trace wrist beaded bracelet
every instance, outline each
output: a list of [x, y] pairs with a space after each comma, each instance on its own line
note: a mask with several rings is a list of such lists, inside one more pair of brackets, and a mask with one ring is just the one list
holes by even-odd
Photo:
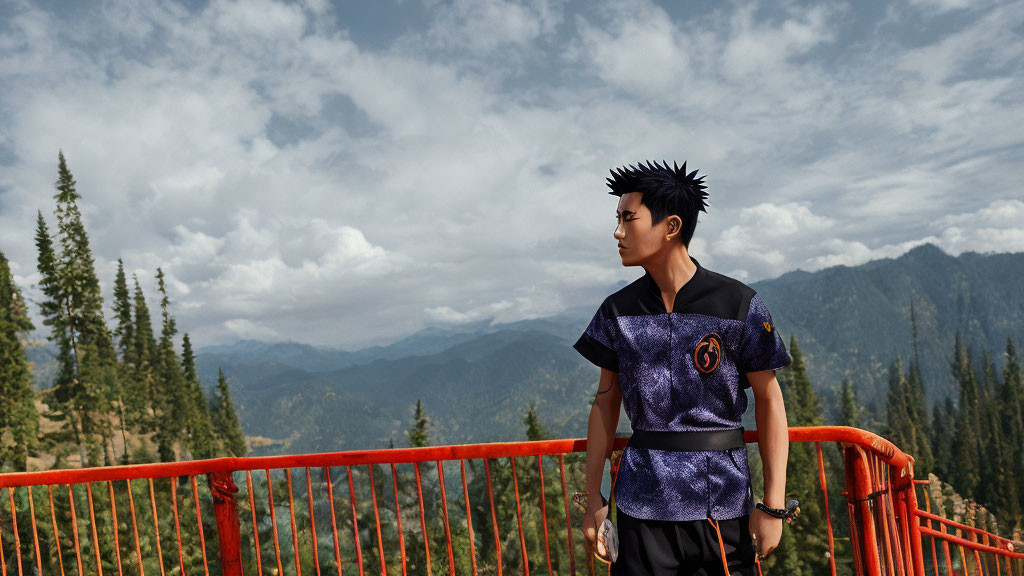
[[756, 508], [775, 518], [788, 520], [796, 517], [799, 512], [799, 508], [794, 506], [788, 509], [778, 509], [769, 507], [762, 502], [757, 502]]

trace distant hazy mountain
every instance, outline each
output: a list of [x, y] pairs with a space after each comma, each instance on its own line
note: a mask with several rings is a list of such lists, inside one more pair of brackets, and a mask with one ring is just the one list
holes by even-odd
[[[570, 348], [600, 302], [556, 316], [488, 327], [487, 322], [451, 328], [430, 327], [390, 345], [352, 352], [322, 350], [295, 344], [269, 344], [247, 341], [228, 347], [201, 350], [198, 360], [204, 384], [213, 385], [218, 365], [230, 376], [246, 433], [283, 440], [269, 451], [312, 451], [378, 447], [392, 440], [396, 446], [408, 445], [405, 435], [417, 397], [433, 420], [431, 437], [434, 444], [521, 439], [524, 434], [521, 419], [530, 403], [536, 403], [541, 420], [558, 436], [584, 436], [587, 414], [599, 371]], [[954, 392], [948, 365], [957, 328], [975, 350], [987, 345], [1001, 368], [1006, 335], [1021, 343], [1024, 332], [1024, 254], [949, 256], [933, 245], [923, 245], [898, 258], [874, 261], [857, 267], [838, 266], [816, 272], [794, 271], [774, 279], [751, 284], [769, 304], [778, 328], [787, 341], [794, 334], [802, 346], [815, 385], [830, 410], [843, 375], [855, 380], [862, 402], [877, 411], [883, 408], [888, 366], [899, 354], [908, 361], [912, 353], [910, 306], [912, 297], [918, 328], [918, 348], [930, 401]], [[619, 431], [628, 431], [628, 422], [622, 416]]]
[[[226, 371], [246, 434], [278, 440], [257, 452], [292, 452], [337, 450], [409, 445], [403, 432], [410, 426], [414, 402], [420, 397], [433, 422], [430, 432], [432, 444], [524, 439], [523, 415], [533, 402], [542, 421], [555, 436], [585, 436], [587, 416], [599, 371], [570, 348], [600, 303], [596, 301], [555, 316], [492, 326], [486, 321], [452, 327], [429, 327], [391, 344], [355, 351], [334, 350], [295, 343], [267, 343], [249, 340], [198, 350], [198, 366], [204, 387], [215, 386], [218, 367]], [[912, 356], [910, 310], [912, 300], [918, 328], [918, 346], [928, 399], [933, 403], [954, 392], [949, 366], [956, 331], [960, 329], [973, 351], [988, 347], [1001, 370], [1007, 335], [1024, 348], [1024, 253], [950, 256], [933, 245], [922, 245], [895, 259], [876, 260], [856, 267], [838, 266], [815, 272], [793, 271], [776, 278], [751, 284], [765, 299], [786, 342], [795, 334], [807, 359], [810, 376], [829, 411], [835, 406], [834, 396], [845, 374], [855, 381], [861, 402], [876, 412], [883, 410], [888, 366], [900, 354], [906, 362]], [[52, 345], [30, 349], [40, 384], [52, 380]], [[624, 433], [630, 429], [623, 414], [619, 428]], [[746, 415], [752, 427], [753, 408]]]
[[[404, 433], [409, 427], [415, 402], [420, 398], [431, 421], [431, 443], [493, 442], [523, 437], [525, 407], [536, 404], [546, 426], [559, 437], [585, 435], [586, 416], [596, 381], [596, 367], [582, 362], [565, 335], [568, 323], [547, 319], [517, 323], [505, 329], [480, 328], [475, 333], [449, 334], [443, 339], [450, 344], [436, 353], [428, 351], [441, 347], [437, 339], [424, 338], [436, 331], [429, 330], [401, 342], [409, 355], [391, 359], [394, 350], [375, 350], [373, 359], [329, 372], [304, 371], [269, 357], [260, 361], [201, 351], [197, 360], [201, 379], [207, 386], [215, 382], [219, 366], [228, 377], [240, 419], [247, 434], [283, 440], [269, 451], [321, 451], [382, 447], [392, 440], [397, 447], [409, 445]], [[629, 429], [623, 417], [622, 430]]]

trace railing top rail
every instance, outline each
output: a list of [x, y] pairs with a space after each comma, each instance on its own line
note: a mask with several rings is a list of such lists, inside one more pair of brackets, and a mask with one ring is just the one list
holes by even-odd
[[[914, 462], [914, 458], [901, 450], [894, 444], [888, 440], [872, 432], [858, 428], [843, 426], [814, 426], [810, 427], [789, 427], [789, 442], [835, 441], [844, 444], [856, 445], [878, 453], [884, 462], [899, 469], [906, 468]], [[749, 443], [757, 441], [757, 430], [745, 431], [745, 440]]]
[[[506, 442], [413, 448], [383, 449], [308, 454], [254, 457], [227, 457], [190, 461], [0, 474], [0, 488], [41, 485], [56, 485], [149, 478], [156, 478], [249, 470], [424, 462], [518, 456], [554, 455], [586, 451], [586, 438], [521, 442]], [[790, 442], [833, 441], [858, 445], [877, 452], [885, 462], [902, 468], [914, 460], [887, 440], [871, 432], [851, 427], [833, 426], [789, 428]], [[746, 430], [744, 436], [748, 443], [758, 442], [758, 430]], [[623, 449], [629, 439], [627, 435], [615, 438], [614, 449]]]

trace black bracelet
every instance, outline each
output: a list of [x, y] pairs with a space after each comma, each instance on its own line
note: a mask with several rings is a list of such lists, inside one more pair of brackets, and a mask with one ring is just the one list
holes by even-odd
[[767, 506], [761, 502], [756, 503], [756, 508], [763, 511], [769, 515], [776, 518], [783, 519], [790, 517], [790, 513], [785, 509], [780, 509], [772, 508]]

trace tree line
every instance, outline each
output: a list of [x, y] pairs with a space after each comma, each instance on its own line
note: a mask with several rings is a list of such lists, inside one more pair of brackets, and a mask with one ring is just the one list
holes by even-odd
[[[916, 325], [912, 308], [911, 314], [913, 346], [908, 368], [899, 356], [890, 364], [886, 411], [880, 427], [883, 435], [915, 458], [915, 477], [925, 479], [933, 473], [963, 497], [979, 504], [996, 516], [1003, 530], [1020, 531], [1024, 526], [1024, 385], [1024, 376], [1013, 339], [1007, 336], [1004, 352], [1006, 361], [1001, 375], [997, 371], [991, 350], [971, 351], [959, 332], [955, 336], [949, 367], [957, 383], [958, 395], [935, 403], [930, 415], [926, 402], [917, 350]], [[851, 383], [847, 380], [841, 395], [843, 424], [863, 427], [856, 408], [856, 398]]]
[[[860, 405], [852, 380], [844, 379], [837, 400], [838, 421], [827, 422], [824, 408], [807, 375], [805, 360], [795, 336], [790, 339], [791, 366], [778, 374], [785, 398], [788, 422], [791, 427], [830, 425], [852, 426], [876, 432], [913, 457], [915, 478], [931, 481], [927, 490], [933, 511], [952, 511], [954, 520], [1018, 539], [1024, 526], [1024, 430], [1024, 377], [1013, 341], [1007, 337], [1005, 367], [1000, 378], [989, 350], [982, 350], [980, 367], [959, 332], [956, 336], [949, 367], [959, 386], [959, 399], [947, 398], [928, 410], [918, 356], [916, 323], [911, 309], [913, 344], [909, 367], [899, 355], [890, 363], [885, 413], [873, 414]], [[784, 530], [782, 542], [765, 564], [766, 568], [780, 567], [781, 573], [809, 576], [829, 571], [826, 519], [818, 472], [817, 452], [813, 443], [794, 443], [790, 445], [786, 484], [787, 498], [800, 500], [801, 516]], [[821, 445], [828, 484], [829, 504], [835, 538], [837, 568], [842, 575], [852, 566], [848, 523], [837, 520], [847, 516], [842, 456], [836, 445]], [[761, 470], [756, 448], [751, 448], [751, 474], [755, 494], [761, 486]], [[925, 493], [918, 491], [919, 505], [925, 507]], [[924, 559], [929, 572], [931, 558]]]
[[[26, 471], [29, 456], [54, 455], [53, 469], [66, 466], [70, 455], [77, 453], [81, 467], [94, 466], [247, 454], [246, 445], [223, 370], [209, 398], [200, 385], [189, 333], [182, 334], [180, 356], [176, 349], [178, 331], [166, 288], [164, 271], [158, 267], [156, 277], [160, 299], [160, 333], [157, 339], [144, 292], [135, 273], [130, 292], [121, 258], [114, 283], [114, 329], [109, 329], [104, 317], [104, 303], [72, 173], [60, 151], [55, 199], [56, 234], [51, 234], [41, 210], [37, 212], [36, 241], [41, 300], [37, 303], [43, 325], [50, 329], [48, 339], [57, 345], [56, 374], [54, 385], [37, 394], [21, 336], [35, 328], [6, 258], [0, 251], [0, 399], [0, 441], [0, 471]], [[41, 427], [41, 418], [51, 425]]]

